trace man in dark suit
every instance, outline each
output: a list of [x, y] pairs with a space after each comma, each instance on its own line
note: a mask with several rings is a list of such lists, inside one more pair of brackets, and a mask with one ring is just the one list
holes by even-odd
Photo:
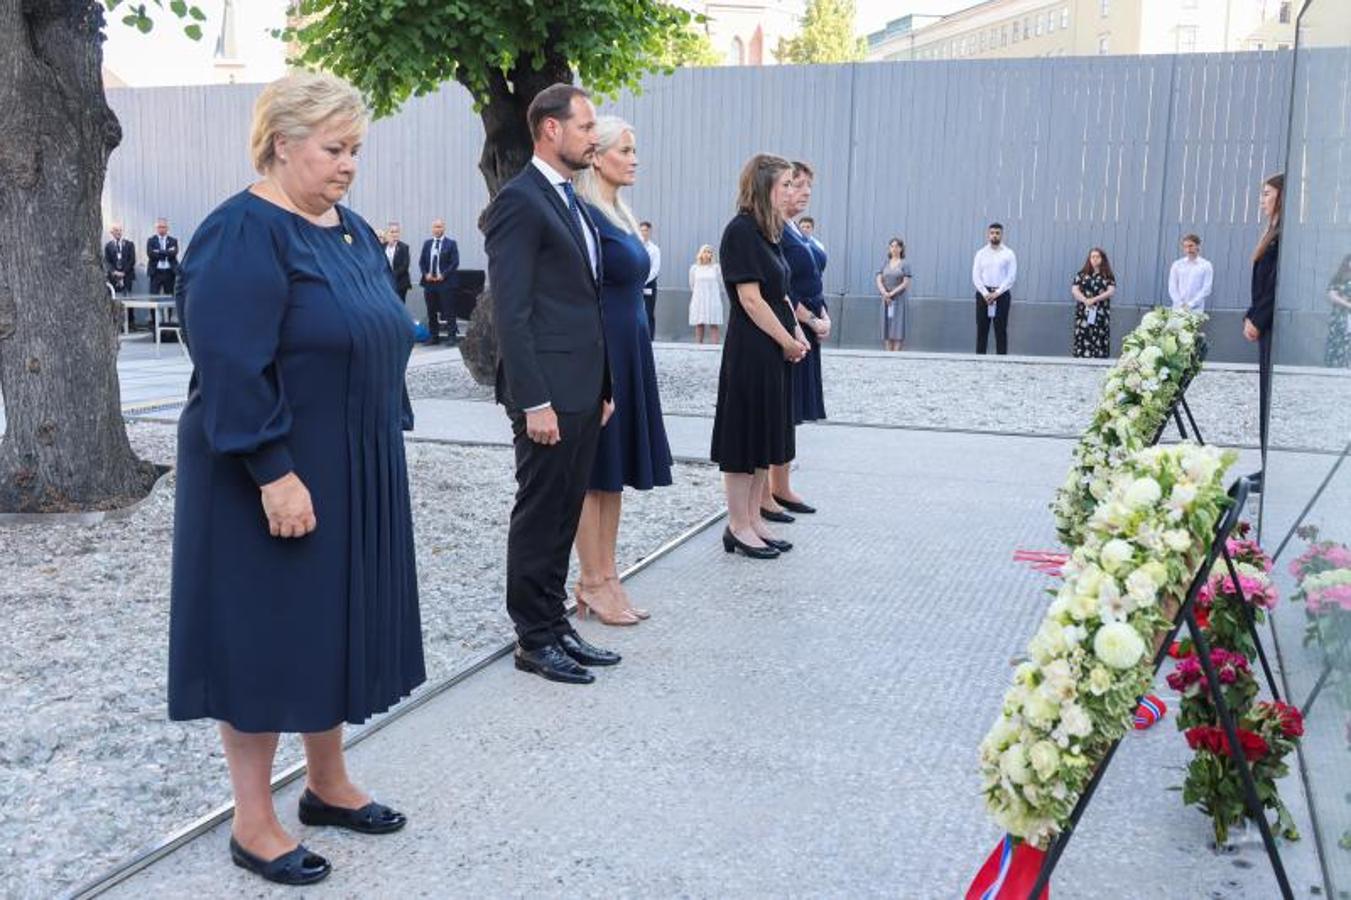
[[595, 110], [584, 90], [558, 83], [538, 94], [526, 112], [536, 154], [522, 172], [503, 187], [486, 212], [484, 230], [498, 350], [496, 397], [508, 412], [513, 429], [518, 489], [510, 520], [507, 554], [507, 606], [518, 634], [515, 667], [555, 681], [584, 684], [595, 679], [585, 667], [619, 663], [619, 655], [593, 646], [576, 634], [565, 616], [566, 575], [600, 430], [613, 411], [600, 308], [600, 237], [573, 191], [572, 175], [591, 166], [596, 151]]
[[[123, 296], [130, 294], [134, 285], [135, 277], [135, 249], [131, 241], [124, 239], [122, 222], [114, 222], [109, 228], [111, 239], [106, 243], [104, 249], [105, 271], [107, 281], [113, 288], [116, 295]], [[133, 330], [136, 324], [135, 310], [126, 310], [128, 330]]]
[[178, 267], [178, 256], [179, 248], [177, 239], [168, 234], [168, 224], [166, 219], [160, 217], [156, 222], [154, 235], [147, 240], [147, 269], [149, 281], [149, 289], [152, 294], [173, 295]]
[[445, 235], [445, 222], [438, 218], [431, 225], [432, 237], [425, 241], [420, 256], [419, 264], [421, 275], [420, 283], [424, 289], [431, 344], [440, 344], [440, 318], [448, 319], [450, 343], [457, 343], [458, 337], [454, 306], [454, 296], [459, 265], [459, 256], [456, 242]]
[[385, 253], [393, 276], [395, 288], [401, 301], [406, 303], [406, 294], [411, 289], [410, 266], [410, 253], [408, 245], [401, 240], [401, 225], [397, 222], [389, 222], [386, 231]]

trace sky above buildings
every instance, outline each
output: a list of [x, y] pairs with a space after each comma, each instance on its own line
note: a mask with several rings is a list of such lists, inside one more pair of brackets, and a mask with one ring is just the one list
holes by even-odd
[[[116, 14], [110, 15], [103, 59], [109, 69], [128, 84], [136, 86], [207, 83], [224, 80], [212, 63], [225, 0], [194, 0], [207, 16], [201, 41], [193, 41], [182, 34], [182, 23], [164, 15], [150, 34], [144, 35], [120, 23]], [[246, 67], [237, 73], [240, 81], [270, 81], [284, 73], [284, 54], [279, 43], [268, 31], [284, 24], [287, 0], [234, 0], [235, 35], [239, 57]], [[857, 12], [856, 29], [862, 35], [882, 28], [888, 21], [910, 14], [944, 15], [972, 5], [975, 0], [856, 0]]]

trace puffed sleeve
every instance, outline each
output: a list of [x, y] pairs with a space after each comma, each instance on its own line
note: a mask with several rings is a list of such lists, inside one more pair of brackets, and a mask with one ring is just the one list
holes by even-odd
[[193, 360], [196, 390], [201, 400], [207, 443], [214, 452], [239, 457], [257, 485], [264, 485], [294, 470], [286, 439], [293, 421], [276, 359], [281, 329], [289, 301], [289, 283], [269, 226], [230, 209], [211, 216], [196, 233], [183, 262], [178, 301], [185, 338]]
[[738, 215], [727, 225], [721, 238], [719, 256], [724, 279], [734, 285], [749, 283], [762, 283], [765, 279], [760, 244], [763, 240], [750, 216]]

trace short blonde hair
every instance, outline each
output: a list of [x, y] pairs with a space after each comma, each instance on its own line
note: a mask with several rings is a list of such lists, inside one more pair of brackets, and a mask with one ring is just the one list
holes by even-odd
[[363, 135], [369, 122], [368, 108], [359, 91], [349, 83], [332, 75], [308, 72], [295, 72], [268, 84], [255, 102], [250, 137], [251, 156], [254, 167], [261, 174], [265, 174], [275, 162], [275, 138], [281, 136], [294, 140], [303, 140], [319, 126], [330, 121], [351, 124], [351, 134]]

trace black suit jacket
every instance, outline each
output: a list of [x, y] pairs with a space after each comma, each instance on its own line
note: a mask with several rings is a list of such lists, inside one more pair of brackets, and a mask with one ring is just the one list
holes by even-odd
[[[610, 399], [610, 377], [601, 318], [599, 277], [593, 273], [580, 225], [556, 190], [533, 164], [528, 163], [523, 171], [504, 186], [486, 211], [484, 228], [493, 316], [498, 346], [496, 400], [514, 412], [548, 403], [560, 413], [593, 411], [602, 399]], [[582, 215], [600, 253], [600, 237], [582, 205]]]
[[391, 265], [391, 269], [394, 279], [396, 292], [406, 292], [411, 288], [410, 265], [410, 251], [408, 246], [405, 242], [397, 241]]
[[159, 261], [166, 260], [169, 264], [168, 269], [162, 270], [176, 273], [178, 269], [178, 240], [172, 236], [165, 236], [166, 249], [162, 252], [159, 248], [159, 235], [152, 235], [147, 241], [146, 249], [147, 259], [147, 273], [152, 274], [159, 270]]
[[[445, 290], [453, 290], [458, 280], [459, 257], [457, 243], [447, 235], [441, 239], [439, 270], [445, 281], [437, 282], [431, 286]], [[428, 287], [427, 276], [431, 271], [431, 255], [434, 239], [429, 238], [425, 241], [420, 254], [419, 265], [421, 275], [419, 284]]]
[[1266, 336], [1272, 327], [1274, 320], [1279, 253], [1279, 235], [1267, 247], [1262, 256], [1253, 263], [1252, 271], [1250, 307], [1245, 311], [1245, 317], [1258, 329], [1262, 336]]
[[[131, 241], [124, 238], [121, 242], [121, 255], [119, 260], [118, 251], [118, 242], [111, 240], [106, 243], [104, 248], [105, 266], [108, 281], [120, 289], [125, 290], [130, 288], [135, 279], [135, 250], [134, 245]], [[120, 284], [113, 276], [115, 272], [120, 272], [123, 276]]]

